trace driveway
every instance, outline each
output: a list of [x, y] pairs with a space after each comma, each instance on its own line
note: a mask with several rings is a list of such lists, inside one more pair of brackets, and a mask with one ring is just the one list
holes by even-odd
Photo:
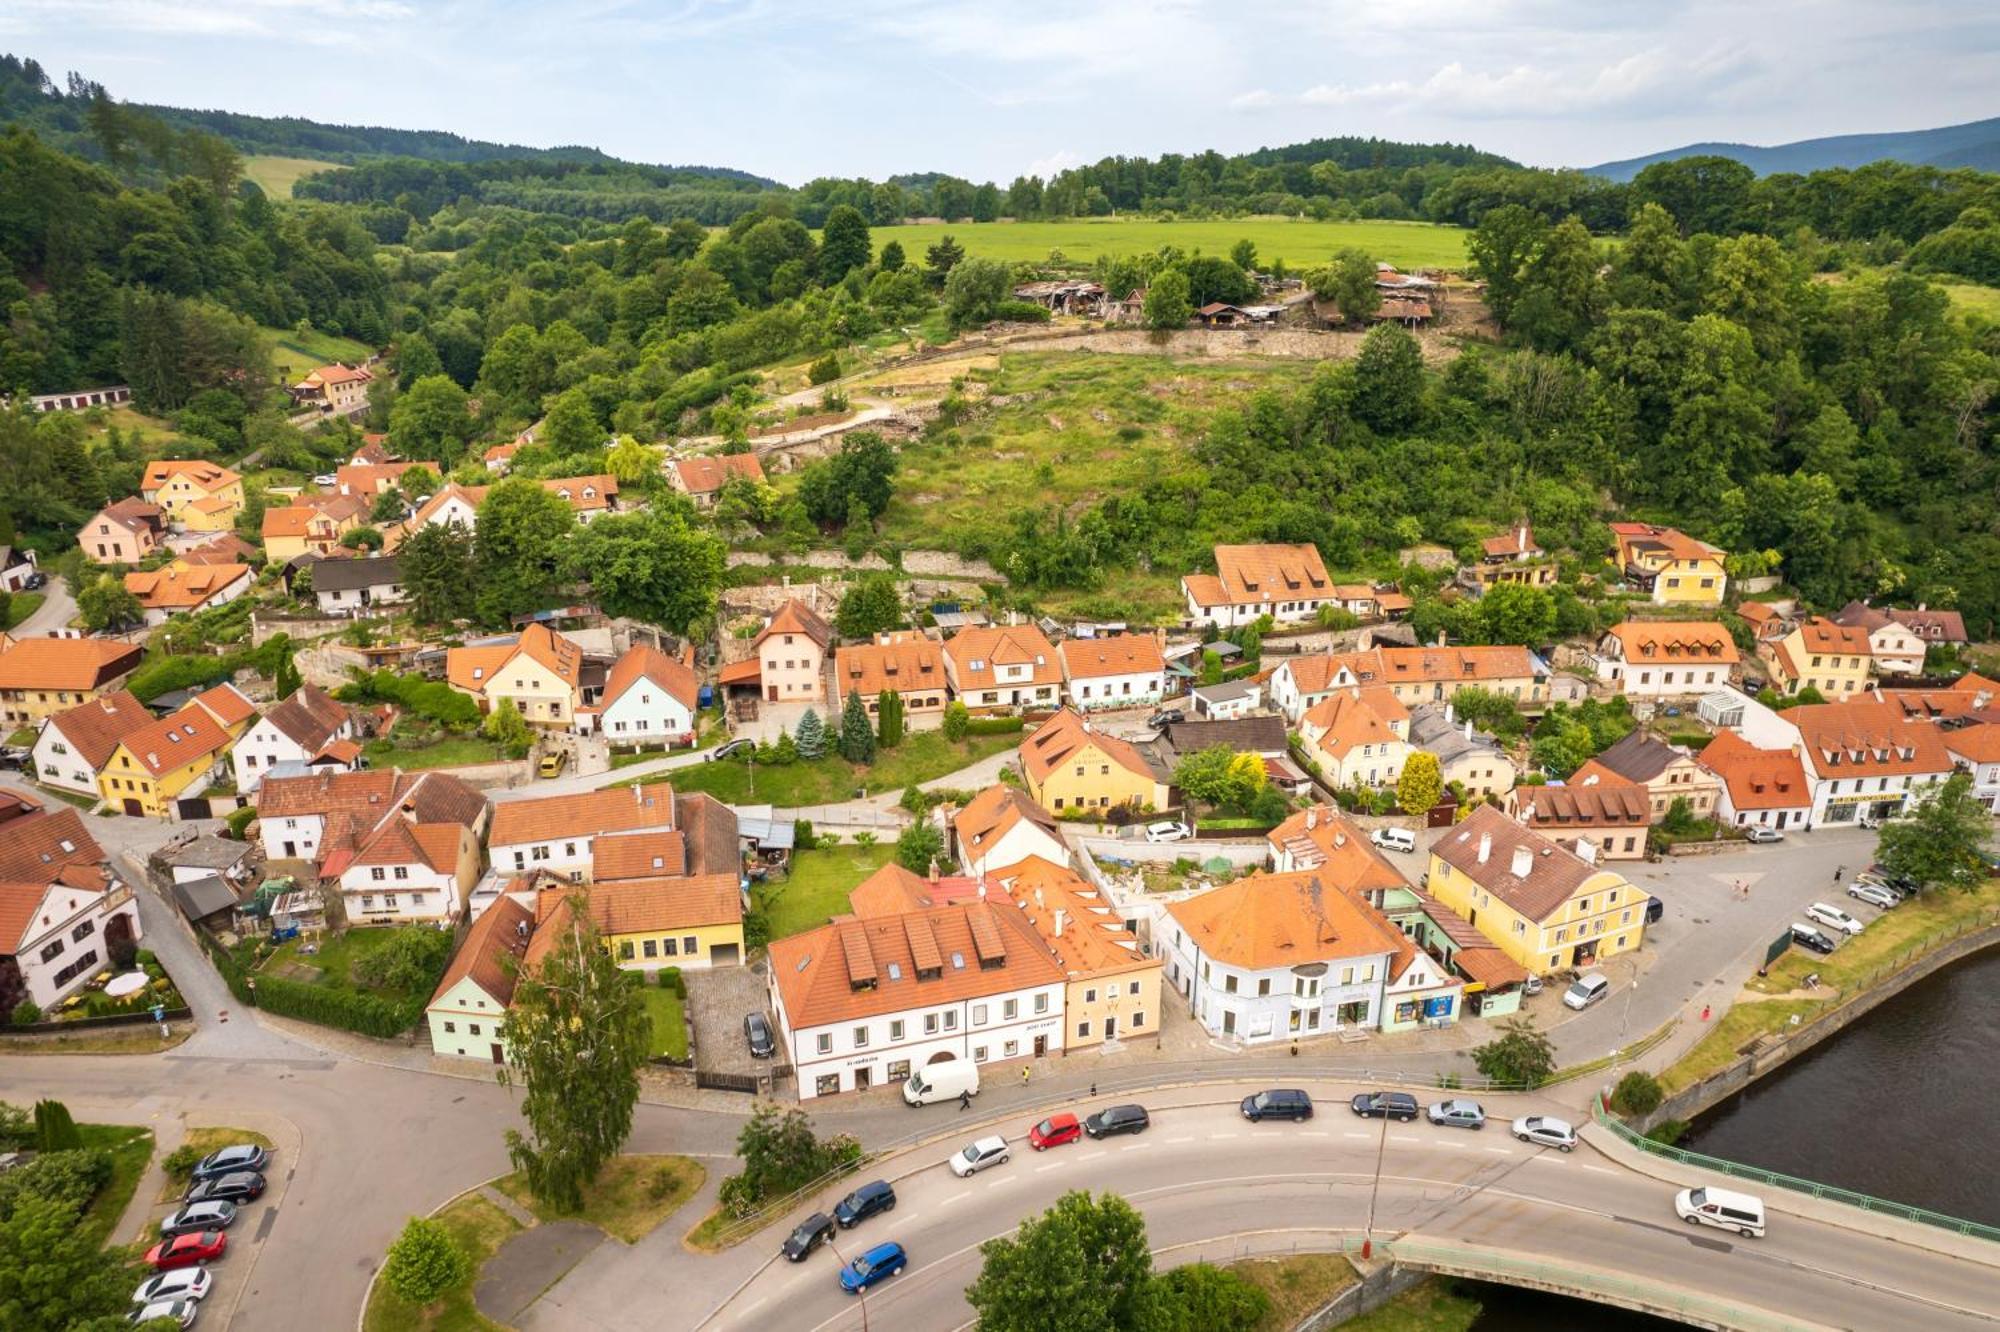
[[689, 1015], [694, 1027], [697, 1070], [749, 1076], [768, 1072], [775, 1061], [751, 1057], [743, 1030], [744, 1016], [754, 1012], [763, 1013], [770, 1022], [763, 963], [752, 966], [723, 967], [686, 970], [682, 974], [687, 986]]
[[76, 606], [70, 590], [63, 579], [51, 573], [41, 591], [45, 599], [38, 608], [11, 632], [16, 639], [47, 636], [53, 631], [67, 627], [76, 614]]

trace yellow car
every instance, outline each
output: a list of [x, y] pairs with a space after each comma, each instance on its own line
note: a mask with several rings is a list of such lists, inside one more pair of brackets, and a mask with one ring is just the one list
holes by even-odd
[[543, 755], [539, 763], [538, 772], [541, 778], [555, 778], [561, 773], [564, 762], [564, 756], [559, 753]]

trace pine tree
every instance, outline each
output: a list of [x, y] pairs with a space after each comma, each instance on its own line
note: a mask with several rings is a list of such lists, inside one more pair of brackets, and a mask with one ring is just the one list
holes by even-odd
[[799, 757], [804, 760], [815, 760], [823, 757], [826, 751], [826, 731], [824, 722], [814, 708], [809, 708], [800, 719], [793, 736]]
[[838, 747], [841, 757], [854, 764], [863, 765], [874, 762], [876, 747], [876, 738], [858, 694], [850, 693], [843, 711]]
[[905, 733], [904, 704], [899, 693], [891, 690], [883, 690], [878, 697], [878, 737], [881, 748], [886, 749], [892, 748], [899, 744]]
[[65, 1104], [59, 1101], [46, 1099], [37, 1102], [34, 1109], [38, 1149], [44, 1153], [77, 1149], [82, 1146], [81, 1136]]

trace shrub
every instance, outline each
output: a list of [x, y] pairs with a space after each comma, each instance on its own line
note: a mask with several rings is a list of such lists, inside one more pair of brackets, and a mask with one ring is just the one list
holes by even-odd
[[0, 1176], [0, 1218], [10, 1216], [20, 1201], [30, 1198], [45, 1200], [63, 1208], [72, 1215], [79, 1215], [110, 1179], [112, 1168], [109, 1152], [72, 1149], [44, 1152], [25, 1164]]
[[247, 806], [231, 812], [226, 816], [225, 821], [229, 836], [237, 840], [247, 840], [247, 827], [257, 819], [257, 812], [254, 806]]
[[[996, 735], [1020, 733], [1024, 728], [1024, 719], [1020, 717], [980, 717], [968, 718], [964, 735]], [[947, 724], [950, 719], [947, 713]]]
[[795, 850], [800, 851], [815, 849], [820, 843], [810, 820], [798, 819], [795, 823]]
[[943, 716], [941, 729], [945, 739], [954, 742], [963, 740], [968, 732], [970, 721], [969, 711], [961, 701], [955, 699], [947, 705]]
[[384, 1278], [395, 1293], [413, 1304], [427, 1305], [471, 1276], [471, 1259], [454, 1241], [448, 1229], [438, 1220], [412, 1217], [390, 1249], [383, 1270]]
[[80, 1148], [82, 1144], [81, 1136], [67, 1107], [60, 1101], [46, 1099], [36, 1102], [34, 1111], [38, 1148], [45, 1153], [59, 1152]]
[[841, 370], [837, 353], [829, 352], [809, 365], [807, 376], [809, 383], [815, 386], [829, 382], [840, 377]]
[[453, 935], [427, 926], [413, 925], [394, 929], [388, 942], [362, 955], [354, 966], [355, 978], [372, 987], [406, 993], [422, 992], [427, 995], [440, 977], [453, 949]]
[[1689, 1121], [1678, 1119], [1669, 1119], [1657, 1125], [1645, 1135], [1649, 1140], [1668, 1146], [1676, 1144], [1692, 1128]]
[[1646, 1115], [1657, 1109], [1664, 1100], [1664, 1090], [1653, 1075], [1642, 1070], [1633, 1070], [1623, 1076], [1614, 1090], [1611, 1101], [1612, 1108], [1621, 1114], [1632, 1115]]
[[161, 1162], [162, 1169], [171, 1178], [186, 1179], [191, 1177], [193, 1168], [199, 1163], [203, 1154], [193, 1145], [185, 1144], [165, 1156]]
[[655, 1168], [647, 1183], [647, 1191], [650, 1198], [655, 1201], [663, 1199], [673, 1191], [676, 1183], [676, 1172], [667, 1166], [660, 1166]]
[[11, 1020], [13, 1025], [22, 1027], [38, 1024], [42, 1019], [42, 1009], [31, 1000], [23, 1000], [12, 1009]]

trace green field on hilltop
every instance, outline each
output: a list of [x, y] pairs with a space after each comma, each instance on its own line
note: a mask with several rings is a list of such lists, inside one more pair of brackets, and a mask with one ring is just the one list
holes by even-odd
[[293, 183], [305, 176], [326, 170], [337, 169], [340, 164], [320, 160], [277, 156], [252, 155], [242, 158], [243, 177], [256, 185], [269, 197], [275, 200], [291, 199]]
[[352, 364], [366, 360], [374, 351], [364, 343], [311, 328], [306, 331], [266, 328], [261, 330], [269, 347], [274, 369], [282, 382], [291, 382], [320, 366], [335, 362]]
[[1430, 223], [1382, 221], [1324, 222], [1257, 216], [1240, 220], [1174, 221], [1114, 218], [1046, 222], [928, 223], [873, 228], [871, 236], [877, 248], [893, 239], [901, 244], [911, 261], [920, 262], [926, 249], [948, 233], [971, 254], [1012, 262], [1048, 260], [1052, 251], [1059, 251], [1067, 261], [1088, 262], [1100, 256], [1140, 254], [1170, 244], [1190, 253], [1227, 254], [1240, 239], [1253, 241], [1263, 264], [1281, 258], [1292, 270], [1324, 263], [1337, 250], [1356, 246], [1378, 259], [1406, 268], [1463, 265], [1468, 230]]

